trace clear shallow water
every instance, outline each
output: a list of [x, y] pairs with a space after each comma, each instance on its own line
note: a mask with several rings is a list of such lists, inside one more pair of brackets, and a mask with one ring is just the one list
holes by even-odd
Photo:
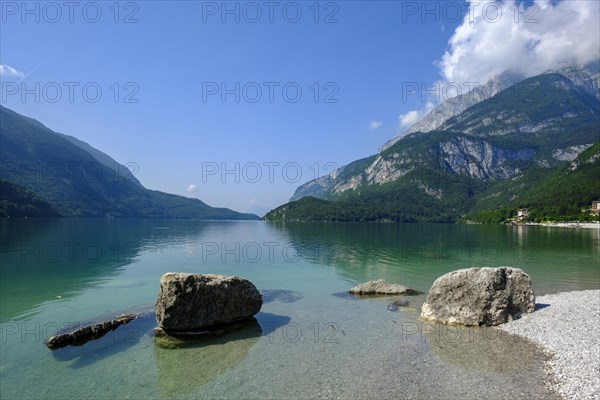
[[[279, 225], [260, 222], [226, 222], [64, 219], [60, 220], [0, 220], [2, 242], [0, 278], [0, 398], [335, 398], [460, 397], [464, 398], [547, 397], [541, 368], [543, 356], [527, 343], [493, 330], [463, 330], [420, 323], [418, 315], [424, 296], [409, 297], [414, 308], [395, 313], [387, 311], [388, 299], [359, 301], [339, 294], [362, 281], [382, 278], [424, 291], [443, 273], [468, 266], [517, 266], [531, 274], [537, 294], [600, 287], [600, 231], [556, 228], [448, 225], [302, 224]], [[93, 343], [51, 352], [42, 343], [60, 328], [75, 323], [111, 317], [125, 311], [150, 311], [157, 295], [160, 275], [169, 271], [233, 274], [249, 278], [265, 295], [265, 302], [255, 324], [225, 337], [178, 349], [166, 349], [156, 345], [150, 331], [156, 325], [151, 313]]]

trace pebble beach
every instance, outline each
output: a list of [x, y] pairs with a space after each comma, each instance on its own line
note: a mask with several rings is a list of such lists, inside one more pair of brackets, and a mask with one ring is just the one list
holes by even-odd
[[498, 326], [498, 328], [510, 333], [525, 337], [539, 345], [552, 356], [548, 362], [549, 387], [566, 399], [600, 399], [600, 290], [587, 290], [544, 295], [536, 298], [536, 311], [511, 322]]

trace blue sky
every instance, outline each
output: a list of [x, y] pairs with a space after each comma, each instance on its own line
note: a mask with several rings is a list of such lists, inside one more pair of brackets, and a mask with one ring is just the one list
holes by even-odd
[[[402, 132], [409, 122], [414, 122], [436, 99], [407, 94], [407, 84], [428, 85], [454, 79], [485, 83], [490, 67], [471, 74], [460, 57], [469, 41], [456, 36], [458, 26], [465, 28], [469, 5], [461, 1], [452, 3], [383, 1], [273, 2], [272, 16], [266, 2], [145, 1], [141, 2], [75, 2], [72, 10], [60, 3], [2, 1], [0, 52], [3, 105], [40, 121], [54, 130], [74, 136], [107, 153], [121, 163], [136, 163], [136, 175], [147, 188], [198, 198], [212, 205], [261, 214], [287, 201], [298, 185], [354, 160], [374, 154], [383, 143]], [[498, 35], [510, 28], [488, 18], [479, 25]], [[568, 60], [583, 61], [575, 50]], [[223, 15], [225, 8], [240, 11]], [[221, 97], [223, 86], [231, 92]], [[24, 87], [32, 92], [23, 96]], [[421, 8], [428, 3], [430, 12]]]

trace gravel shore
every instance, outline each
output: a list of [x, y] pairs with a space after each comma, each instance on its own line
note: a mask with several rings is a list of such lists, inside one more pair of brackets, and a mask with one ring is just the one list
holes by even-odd
[[528, 338], [540, 345], [552, 355], [549, 365], [550, 384], [554, 390], [566, 399], [600, 399], [600, 290], [588, 290], [584, 291], [567, 292], [536, 297], [536, 311], [512, 322], [498, 326], [499, 329]]
[[593, 223], [595, 222], [590, 223], [568, 222], [551, 222], [547, 223], [524, 223], [520, 225], [533, 226], [553, 227], [566, 228], [574, 228], [595, 229], [600, 229], [600, 223]]

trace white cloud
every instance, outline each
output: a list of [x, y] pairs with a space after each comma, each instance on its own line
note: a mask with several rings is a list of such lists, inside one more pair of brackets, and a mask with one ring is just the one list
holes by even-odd
[[188, 193], [192, 193], [196, 191], [197, 189], [197, 185], [193, 184], [189, 184], [186, 190]]
[[0, 76], [10, 77], [19, 78], [21, 79], [25, 77], [25, 74], [21, 72], [10, 66], [4, 64], [0, 64]]
[[435, 105], [429, 101], [422, 110], [412, 110], [399, 116], [399, 128], [403, 130], [408, 128], [412, 126], [433, 109]]
[[370, 121], [369, 126], [370, 129], [374, 130], [380, 128], [382, 125], [382, 121]]
[[413, 110], [399, 116], [399, 123], [401, 128], [407, 128], [411, 126], [417, 122], [421, 117], [421, 113], [417, 110]]
[[514, 1], [478, 1], [470, 1], [469, 11], [450, 39], [448, 49], [437, 64], [444, 79], [448, 82], [475, 82], [483, 84], [493, 77], [507, 71], [531, 76], [572, 63], [583, 64], [600, 58], [600, 2], [583, 0], [565, 0], [558, 2], [547, 0], [536, 0], [528, 9], [520, 1], [518, 7]]
[[[441, 80], [434, 83], [433, 90], [437, 104], [479, 85], [484, 85], [491, 79], [505, 72], [510, 72], [529, 77], [570, 64], [583, 64], [600, 59], [600, 2], [584, 0], [534, 0], [526, 9], [523, 1], [507, 0], [466, 0], [469, 4], [469, 9], [462, 22], [455, 30], [448, 43], [448, 49], [436, 63], [442, 76]], [[421, 110], [413, 110], [400, 115], [398, 128], [403, 131], [417, 122], [433, 108], [433, 104], [428, 104]]]

